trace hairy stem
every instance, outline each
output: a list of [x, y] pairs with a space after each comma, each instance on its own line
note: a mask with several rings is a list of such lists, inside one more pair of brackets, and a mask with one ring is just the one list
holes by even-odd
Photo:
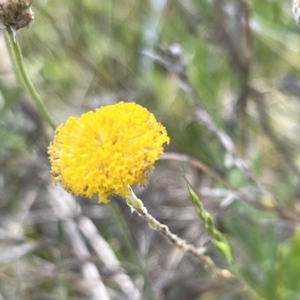
[[56, 125], [50, 114], [39, 95], [28, 76], [23, 60], [22, 54], [18, 43], [11, 34], [7, 33], [6, 35], [6, 39], [8, 43], [10, 46], [11, 52], [13, 56], [15, 64], [18, 74], [19, 77], [23, 83], [27, 91], [31, 97], [37, 109], [46, 122], [54, 129], [56, 128]]
[[159, 231], [163, 235], [174, 245], [184, 252], [188, 252], [190, 253], [199, 260], [212, 276], [214, 276], [225, 282], [233, 284], [238, 284], [247, 296], [251, 299], [256, 299], [265, 300], [261, 296], [241, 279], [235, 276], [230, 270], [226, 269], [222, 269], [218, 268], [212, 259], [208, 256], [203, 254], [205, 249], [197, 248], [187, 242], [171, 232], [167, 226], [161, 223], [152, 216], [148, 211], [141, 200], [140, 201], [129, 186], [130, 194], [126, 198], [127, 205], [147, 222], [149, 227], [153, 230]]

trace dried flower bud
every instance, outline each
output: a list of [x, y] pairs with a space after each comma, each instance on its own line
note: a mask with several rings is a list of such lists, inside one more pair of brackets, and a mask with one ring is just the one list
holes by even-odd
[[31, 4], [31, 0], [0, 0], [0, 26], [9, 30], [10, 32], [15, 33], [19, 29], [28, 26], [31, 21], [33, 20], [34, 16], [30, 6]]

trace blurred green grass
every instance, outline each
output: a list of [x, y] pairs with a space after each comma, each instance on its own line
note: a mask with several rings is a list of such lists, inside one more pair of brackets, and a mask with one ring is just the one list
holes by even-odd
[[[214, 216], [221, 229], [225, 231], [233, 246], [236, 262], [233, 271], [265, 299], [300, 299], [299, 273], [300, 261], [298, 224], [299, 220], [299, 156], [300, 66], [299, 62], [300, 28], [295, 25], [291, 11], [291, 1], [209, 1], [185, 0], [156, 2], [152, 1], [36, 1], [32, 4], [36, 19], [29, 29], [21, 29], [17, 35], [31, 79], [58, 123], [73, 115], [121, 100], [134, 101], [148, 108], [167, 128], [172, 142], [166, 150], [189, 155], [204, 163], [234, 186], [259, 202], [267, 201], [247, 179], [241, 171], [224, 163], [227, 153], [206, 127], [196, 122], [193, 116], [196, 107], [182, 90], [175, 76], [143, 54], [144, 49], [159, 52], [174, 43], [181, 45], [189, 79], [215, 123], [231, 137], [241, 155], [250, 165], [257, 179], [274, 194], [284, 209], [288, 209], [292, 214], [281, 215], [275, 212], [262, 212], [241, 202], [225, 202], [232, 192], [205, 173], [185, 164], [165, 160], [160, 162], [151, 176], [148, 187], [140, 192], [151, 212], [171, 227], [177, 234], [199, 246], [208, 242], [195, 213], [181, 174], [182, 170], [191, 178], [204, 203]], [[82, 262], [74, 253], [64, 226], [64, 218], [59, 219], [53, 210], [48, 189], [50, 182], [46, 148], [53, 134], [40, 118], [19, 84], [7, 80], [12, 68], [1, 71], [0, 88], [0, 247], [4, 254], [13, 247], [34, 241], [38, 244], [37, 248], [16, 256], [6, 261], [0, 253], [0, 298], [9, 299], [93, 299], [89, 291], [93, 288], [84, 282], [80, 267]], [[92, 219], [96, 227], [117, 255], [121, 265], [142, 294], [141, 299], [152, 299], [146, 281], [150, 281], [156, 299], [180, 300], [185, 299], [248, 299], [237, 287], [231, 288], [213, 279], [189, 257], [182, 257], [161, 237], [153, 233], [118, 200], [118, 206], [131, 234], [137, 256], [141, 259], [145, 274], [141, 274], [118, 226], [108, 210], [102, 215], [93, 214], [97, 204], [79, 199], [82, 214]], [[89, 259], [94, 262], [112, 299], [129, 299], [113, 279], [115, 270], [110, 270], [88, 245]], [[211, 246], [207, 252], [221, 267], [227, 267], [226, 263]], [[0, 55], [9, 63], [9, 58], [4, 50]], [[221, 196], [213, 194], [222, 189]], [[205, 197], [205, 189], [210, 191]]]

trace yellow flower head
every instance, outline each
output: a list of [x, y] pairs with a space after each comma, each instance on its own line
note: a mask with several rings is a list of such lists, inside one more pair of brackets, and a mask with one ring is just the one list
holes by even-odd
[[83, 114], [80, 118], [70, 117], [65, 124], [61, 124], [56, 130], [54, 140], [49, 146], [48, 151], [50, 158], [52, 180], [56, 183], [61, 182], [64, 188], [68, 191], [81, 196], [91, 198], [93, 194], [98, 193], [100, 202], [107, 202], [107, 196], [113, 194], [124, 196], [129, 194], [128, 186], [139, 182], [142, 186], [146, 183], [147, 175], [163, 150], [162, 144], [170, 141], [165, 129], [150, 112], [138, 104], [121, 102], [111, 105]]

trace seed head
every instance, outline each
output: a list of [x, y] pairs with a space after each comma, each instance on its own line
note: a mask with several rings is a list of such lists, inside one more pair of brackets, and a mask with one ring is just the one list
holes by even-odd
[[34, 18], [34, 14], [31, 9], [31, 0], [0, 0], [0, 26], [7, 29], [11, 32], [15, 33], [14, 32], [21, 28], [28, 26], [33, 19]]

